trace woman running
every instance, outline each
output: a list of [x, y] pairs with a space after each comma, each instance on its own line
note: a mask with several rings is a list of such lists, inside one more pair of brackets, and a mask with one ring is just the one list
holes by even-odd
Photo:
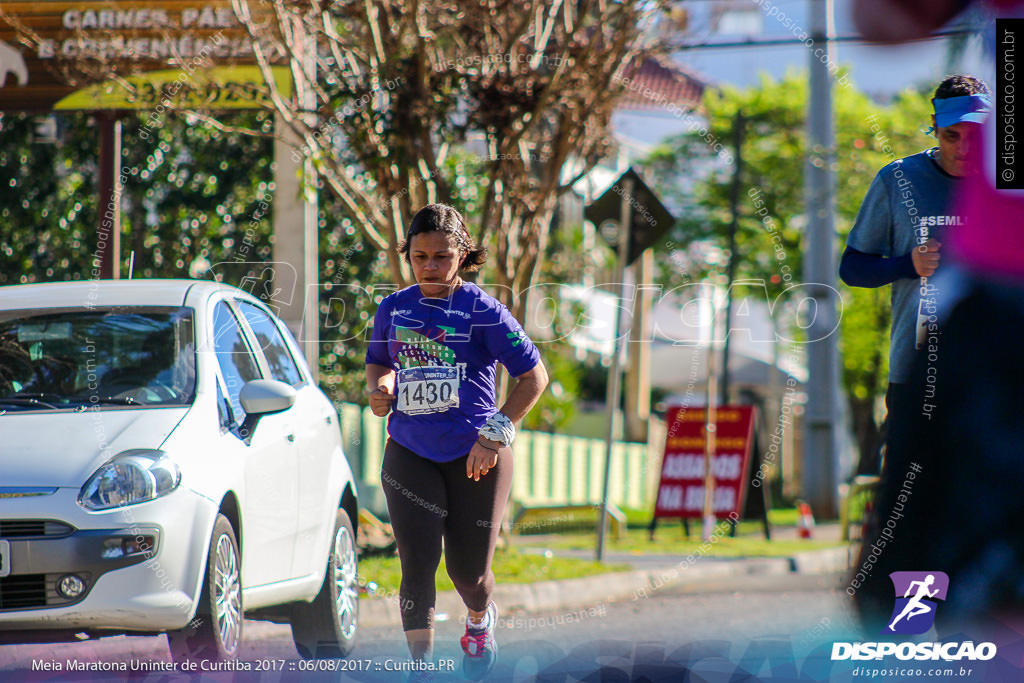
[[[435, 576], [443, 546], [449, 575], [468, 610], [466, 632], [461, 641], [466, 676], [479, 680], [493, 668], [497, 654], [494, 632], [497, 622], [491, 561], [512, 482], [514, 426], [535, 404], [549, 380], [537, 349], [504, 305], [458, 274], [478, 269], [486, 259], [484, 248], [474, 245], [460, 213], [448, 205], [431, 204], [418, 211], [399, 250], [411, 266], [417, 284], [385, 297], [377, 310], [366, 360], [369, 405], [376, 416], [388, 416], [388, 439], [382, 464], [382, 482], [402, 566], [400, 601], [403, 626], [414, 663], [422, 670], [430, 669], [434, 636]], [[496, 364], [500, 362], [518, 381], [500, 410], [496, 407]]]

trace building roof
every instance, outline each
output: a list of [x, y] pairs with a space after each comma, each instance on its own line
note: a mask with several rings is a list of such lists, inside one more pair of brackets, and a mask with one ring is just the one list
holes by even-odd
[[702, 99], [706, 84], [688, 71], [666, 59], [648, 57], [633, 71], [633, 75], [623, 80], [626, 88], [618, 105], [619, 109], [647, 110], [654, 109], [665, 109], [673, 106], [681, 110], [691, 110], [699, 107]]

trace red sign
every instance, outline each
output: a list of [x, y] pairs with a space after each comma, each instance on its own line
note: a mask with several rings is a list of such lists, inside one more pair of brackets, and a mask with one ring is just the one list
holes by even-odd
[[[654, 517], [702, 517], [704, 508], [706, 445], [705, 426], [707, 418], [705, 408], [671, 407], [667, 415], [668, 430]], [[716, 517], [726, 517], [733, 513], [740, 514], [745, 497], [752, 439], [754, 411], [753, 406], [720, 406], [716, 412], [716, 450], [712, 466], [715, 484], [712, 502], [713, 511]]]

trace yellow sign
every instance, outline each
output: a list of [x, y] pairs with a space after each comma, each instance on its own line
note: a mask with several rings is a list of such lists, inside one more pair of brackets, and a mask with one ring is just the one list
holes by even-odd
[[[66, 96], [54, 105], [54, 110], [108, 110], [129, 109], [152, 110], [160, 108], [201, 110], [258, 109], [268, 105], [264, 93], [266, 87], [262, 72], [257, 66], [208, 67], [191, 70], [184, 68], [148, 72], [92, 85]], [[271, 70], [277, 87], [284, 96], [289, 96], [292, 88], [291, 71], [284, 67], [275, 67]]]
[[[705, 422], [707, 417], [704, 409], [691, 409], [683, 412], [679, 418], [680, 422]], [[717, 423], [737, 422], [742, 419], [741, 412], [734, 410], [720, 409], [716, 411], [716, 419]]]

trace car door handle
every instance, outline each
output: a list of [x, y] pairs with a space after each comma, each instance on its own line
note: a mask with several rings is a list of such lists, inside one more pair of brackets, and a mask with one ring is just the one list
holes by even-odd
[[331, 425], [332, 423], [332, 419], [330, 415], [325, 415], [324, 418], [326, 424]]
[[286, 438], [289, 442], [293, 442], [295, 441], [295, 437], [294, 433], [287, 433]]

